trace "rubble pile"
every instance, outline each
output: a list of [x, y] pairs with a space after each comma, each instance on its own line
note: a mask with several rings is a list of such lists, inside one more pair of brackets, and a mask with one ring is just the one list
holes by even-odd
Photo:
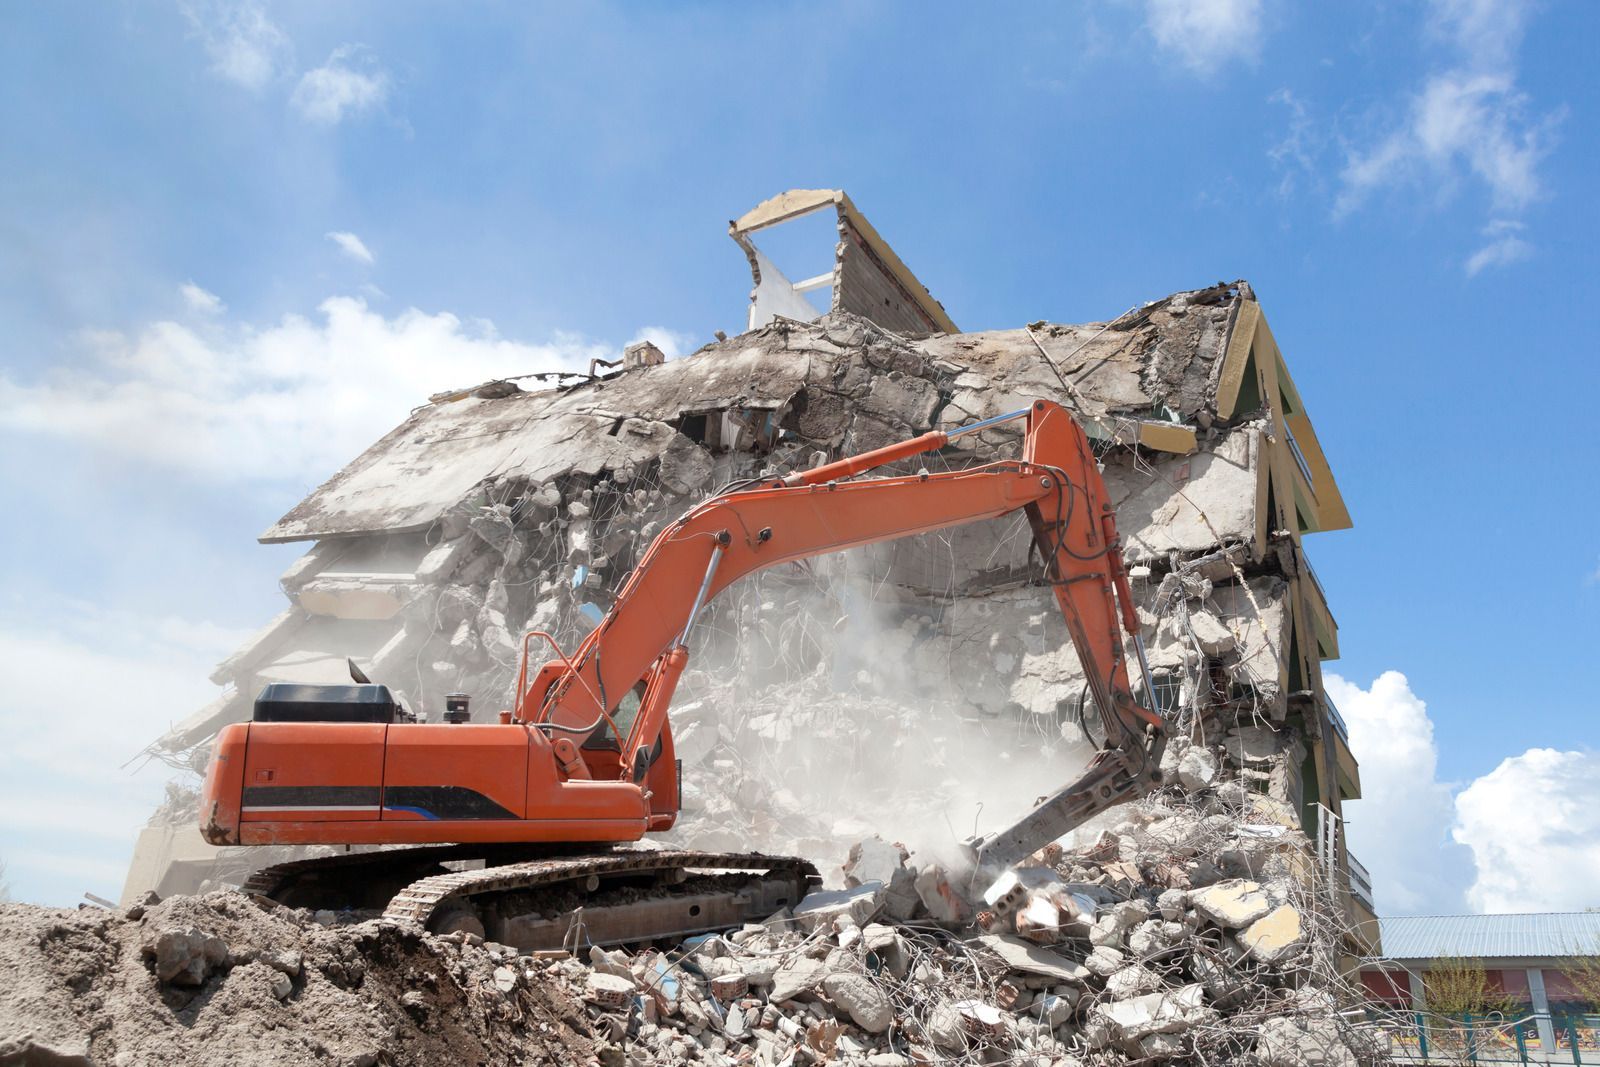
[[593, 1063], [603, 1043], [594, 1039], [577, 995], [548, 964], [456, 935], [438, 937], [390, 922], [308, 913], [233, 891], [135, 904], [119, 911], [54, 909], [0, 903], [0, 1044], [0, 1064], [117, 1067], [164, 1063], [189, 1065], [306, 1064], [347, 1067], [460, 1063], [517, 1067], [531, 1063]]
[[904, 849], [872, 837], [856, 845], [847, 864], [850, 889], [813, 892], [792, 911], [730, 933], [697, 938], [672, 951], [605, 952], [557, 965], [572, 982], [585, 982], [590, 1013], [636, 1064], [864, 1064], [877, 1067], [938, 1063], [1061, 1065], [1148, 1063], [1252, 1063], [1266, 1067], [1376, 1064], [1378, 1052], [1349, 1009], [1359, 998], [1339, 972], [1340, 922], [1290, 810], [1232, 780], [1213, 786], [1204, 749], [1181, 745], [1171, 764], [1189, 767], [1197, 787], [1173, 789], [1112, 814], [1071, 850], [1053, 845], [993, 885], [975, 914], [949, 872], [935, 863], [918, 868]]

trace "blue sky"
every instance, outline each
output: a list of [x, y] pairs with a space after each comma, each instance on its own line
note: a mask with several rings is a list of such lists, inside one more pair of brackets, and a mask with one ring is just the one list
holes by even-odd
[[0, 804], [0, 853], [17, 896], [69, 902], [85, 889], [114, 897], [131, 841], [166, 775], [119, 769], [148, 739], [210, 698], [209, 666], [282, 606], [275, 578], [299, 550], [255, 545], [254, 536], [433, 390], [498, 375], [575, 364], [646, 334], [682, 352], [742, 323], [749, 273], [723, 224], [777, 190], [843, 186], [965, 329], [1101, 319], [1174, 290], [1237, 277], [1252, 280], [1317, 426], [1357, 526], [1313, 538], [1310, 550], [1341, 626], [1340, 696], [1367, 779], [1367, 801], [1350, 807], [1352, 847], [1373, 868], [1383, 911], [1515, 910], [1599, 903], [1600, 796], [1589, 679], [1600, 628], [1600, 520], [1591, 428], [1597, 352], [1595, 42], [1600, 6], [1496, 0], [1292, 4], [1284, 0], [1129, 0], [1111, 5], [586, 5], [198, 4], [12, 5], [0, 43], [0, 322], [0, 489], [11, 511], [0, 568]]

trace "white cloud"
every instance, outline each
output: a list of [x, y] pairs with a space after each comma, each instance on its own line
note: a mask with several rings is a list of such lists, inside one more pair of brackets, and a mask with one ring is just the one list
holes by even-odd
[[1347, 836], [1352, 853], [1371, 871], [1380, 915], [1460, 910], [1462, 889], [1470, 875], [1470, 857], [1448, 838], [1454, 811], [1450, 788], [1437, 780], [1437, 750], [1425, 703], [1411, 691], [1407, 678], [1398, 671], [1386, 671], [1366, 690], [1334, 674], [1325, 675], [1325, 686], [1347, 722], [1351, 749], [1360, 764], [1362, 798], [1346, 806]]
[[1600, 906], [1600, 754], [1537, 748], [1503, 761], [1495, 770], [1471, 783], [1458, 797], [1454, 839], [1472, 850], [1478, 871], [1467, 897], [1474, 910], [1488, 912], [1568, 911]]
[[1269, 158], [1281, 172], [1277, 192], [1280, 197], [1287, 198], [1295, 193], [1298, 180], [1303, 176], [1319, 189], [1323, 184], [1320, 164], [1318, 158], [1321, 154], [1323, 138], [1311, 117], [1306, 102], [1285, 87], [1269, 97], [1269, 102], [1283, 104], [1289, 112], [1289, 127], [1283, 139], [1267, 151]]
[[69, 601], [45, 609], [8, 607], [0, 620], [0, 729], [7, 741], [0, 749], [0, 806], [20, 816], [0, 822], [0, 847], [16, 897], [67, 904], [85, 889], [116, 898], [133, 838], [159, 799], [171, 772], [162, 766], [140, 774], [125, 765], [172, 723], [213, 698], [218, 691], [206, 678], [209, 670], [247, 635], [205, 622], [110, 611]]
[[1345, 212], [1359, 205], [1377, 188], [1402, 184], [1443, 186], [1445, 191], [1465, 178], [1475, 178], [1488, 192], [1495, 211], [1520, 211], [1543, 194], [1537, 166], [1552, 148], [1555, 119], [1530, 117], [1527, 98], [1506, 74], [1469, 74], [1456, 71], [1433, 77], [1412, 101], [1404, 123], [1373, 148], [1351, 152], [1341, 175], [1344, 187], [1337, 208]]
[[1444, 46], [1451, 62], [1428, 77], [1398, 108], [1387, 132], [1366, 144], [1348, 146], [1339, 176], [1341, 188], [1335, 203], [1336, 215], [1355, 210], [1381, 189], [1410, 189], [1444, 202], [1455, 198], [1464, 187], [1484, 194], [1492, 219], [1488, 243], [1473, 251], [1463, 264], [1469, 275], [1525, 258], [1532, 253], [1532, 244], [1510, 229], [1519, 225], [1515, 217], [1547, 194], [1539, 169], [1554, 147], [1556, 130], [1565, 116], [1563, 108], [1541, 112], [1517, 83], [1518, 54], [1533, 4], [1528, 0], [1432, 0], [1423, 24], [1423, 36]]
[[189, 280], [178, 287], [185, 303], [191, 310], [204, 314], [217, 314], [225, 310], [225, 306], [219, 297]]
[[390, 86], [389, 78], [365, 50], [351, 46], [342, 46], [333, 50], [326, 64], [303, 74], [291, 98], [291, 103], [310, 121], [330, 125], [338, 123], [348, 115], [358, 115], [381, 106], [387, 98]]
[[181, 9], [202, 41], [211, 60], [213, 73], [252, 91], [258, 91], [293, 65], [293, 49], [290, 40], [266, 15], [260, 4], [249, 2], [230, 2], [226, 0], [197, 0], [181, 4]]
[[1232, 60], [1252, 60], [1259, 54], [1263, 33], [1263, 0], [1146, 0], [1146, 22], [1159, 48], [1171, 54], [1196, 73], [1207, 76]]
[[1501, 69], [1512, 65], [1521, 42], [1532, 4], [1526, 0], [1432, 0], [1427, 29], [1431, 34], [1452, 43], [1462, 52], [1465, 62], [1476, 69]]
[[1488, 241], [1466, 261], [1465, 270], [1469, 276], [1474, 276], [1486, 268], [1508, 265], [1528, 258], [1532, 253], [1532, 246], [1520, 236], [1523, 225], [1512, 220], [1494, 220], [1483, 231]]
[[647, 326], [640, 329], [626, 344], [630, 345], [640, 341], [648, 341], [655, 345], [667, 359], [677, 358], [697, 348], [694, 336], [687, 333], [660, 326]]
[[125, 462], [153, 464], [208, 479], [299, 486], [322, 480], [372, 443], [432, 393], [492, 379], [549, 370], [586, 370], [591, 356], [616, 357], [616, 347], [565, 334], [539, 345], [504, 339], [488, 321], [466, 324], [453, 314], [407, 310], [388, 318], [353, 296], [324, 300], [315, 318], [290, 314], [274, 325], [157, 321], [132, 334], [103, 330], [82, 335], [80, 358], [37, 380], [19, 381], [0, 370], [0, 430], [83, 442]]
[[1371, 870], [1379, 914], [1575, 910], [1600, 905], [1600, 753], [1535, 748], [1502, 761], [1496, 769], [1457, 790], [1437, 778], [1437, 750], [1426, 704], [1413, 693], [1403, 673], [1388, 670], [1366, 690], [1334, 674], [1325, 676], [1327, 688], [1349, 726], [1351, 748], [1360, 764], [1362, 798], [1346, 806], [1347, 835], [1352, 853]]
[[344, 231], [334, 231], [324, 235], [330, 240], [337, 244], [343, 253], [352, 259], [370, 265], [375, 262], [375, 257], [363, 241], [355, 233]]

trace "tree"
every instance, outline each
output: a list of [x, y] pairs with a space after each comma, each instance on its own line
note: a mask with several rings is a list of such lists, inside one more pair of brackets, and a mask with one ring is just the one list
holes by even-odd
[[1585, 1003], [1586, 1010], [1592, 1012], [1600, 1011], [1600, 939], [1594, 939], [1587, 945], [1574, 945], [1569, 947], [1570, 956], [1560, 961], [1560, 968]]
[[1516, 1019], [1522, 1012], [1523, 1004], [1492, 985], [1482, 960], [1458, 957], [1436, 959], [1423, 976], [1425, 1010], [1428, 1014], [1428, 1037], [1430, 1054], [1446, 1061], [1464, 1063], [1472, 1060], [1483, 1043], [1496, 1037], [1495, 1026]]
[[1519, 1001], [1492, 986], [1482, 960], [1457, 957], [1436, 959], [1424, 975], [1424, 1003], [1427, 1011], [1434, 1014], [1458, 1017], [1469, 1015], [1478, 1018], [1497, 1014], [1506, 1015], [1518, 1013], [1522, 1007]]

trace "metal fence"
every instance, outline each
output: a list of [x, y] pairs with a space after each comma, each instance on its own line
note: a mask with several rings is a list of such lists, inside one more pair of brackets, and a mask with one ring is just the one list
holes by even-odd
[[1600, 1014], [1535, 1013], [1511, 1020], [1503, 1016], [1442, 1016], [1420, 1013], [1374, 1013], [1372, 1020], [1384, 1040], [1391, 1062], [1405, 1064], [1481, 1064], [1600, 1065]]

